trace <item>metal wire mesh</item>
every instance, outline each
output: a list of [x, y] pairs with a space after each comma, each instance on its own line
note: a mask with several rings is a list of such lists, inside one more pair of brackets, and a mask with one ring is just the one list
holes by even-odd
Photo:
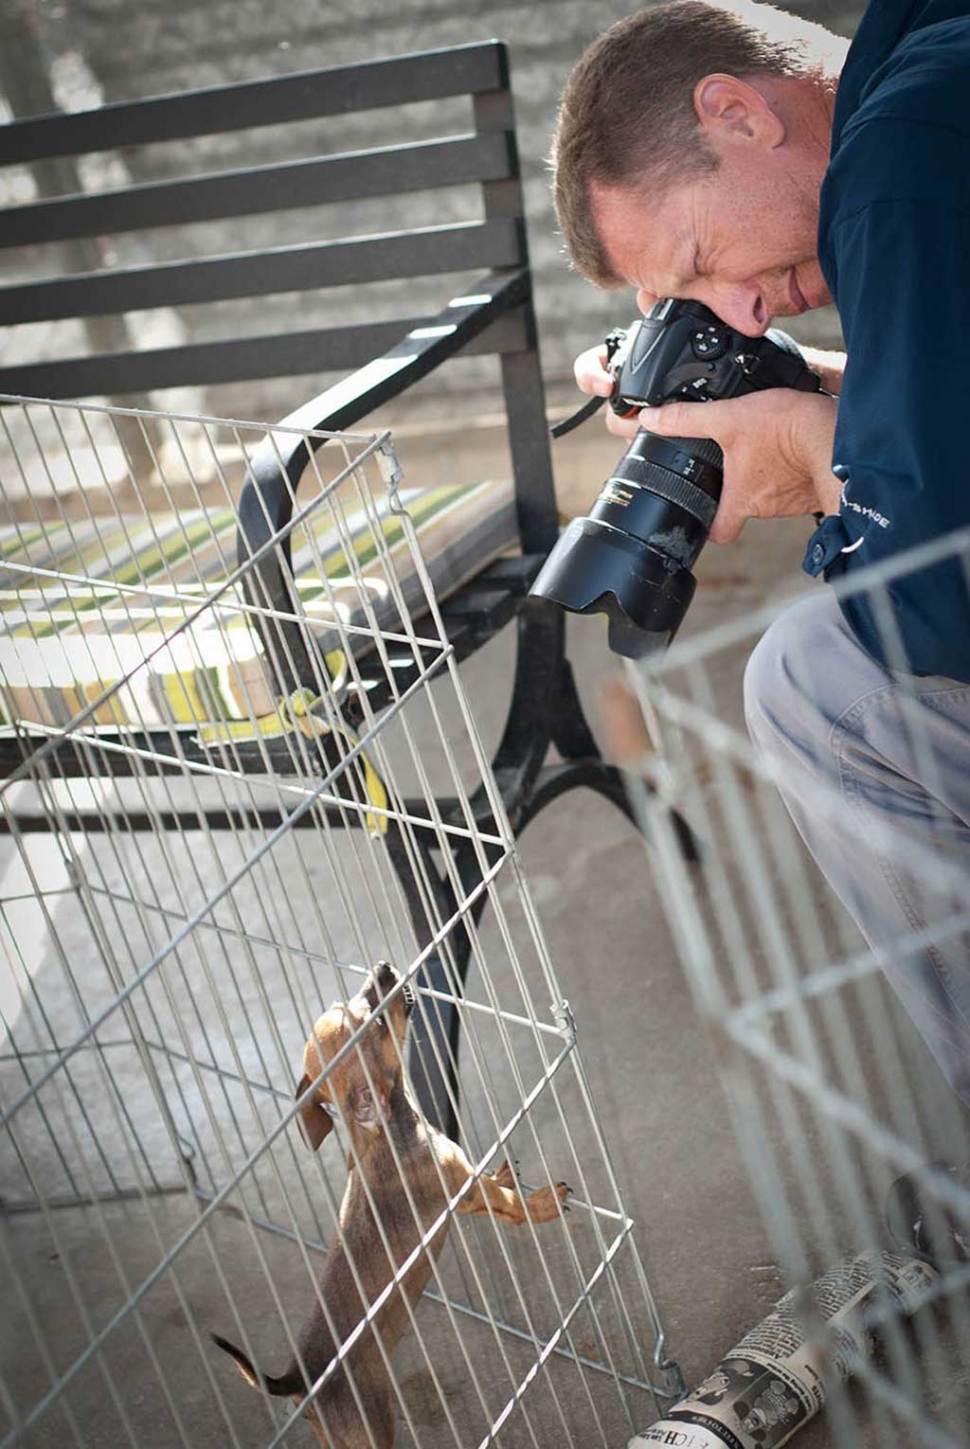
[[[959, 683], [915, 674], [903, 646], [895, 604], [900, 585], [922, 571], [948, 569], [966, 581], [970, 538], [961, 533], [914, 550], [807, 600], [774, 602], [671, 648], [663, 660], [628, 668], [627, 683], [640, 708], [625, 715], [624, 740], [640, 814], [651, 833], [662, 896], [680, 956], [730, 1100], [738, 1144], [789, 1286], [802, 1289], [843, 1259], [893, 1249], [886, 1209], [893, 1182], [911, 1172], [919, 1183], [920, 1243], [938, 1229], [938, 1244], [970, 1221], [970, 1175], [949, 1173], [970, 1161], [966, 1092], [960, 1093], [966, 1050], [960, 992], [968, 970], [965, 862], [959, 848], [966, 827], [943, 785], [943, 717], [949, 745], [960, 745], [944, 704], [967, 696]], [[949, 1257], [933, 1256], [931, 1282], [912, 1321], [896, 1310], [876, 1324], [870, 1353], [852, 1361], [850, 1385], [836, 1371], [841, 1346], [817, 1321], [805, 1323], [825, 1352], [830, 1379], [826, 1442], [849, 1446], [962, 1446], [970, 1442], [970, 1265], [957, 1240]], [[811, 623], [861, 597], [875, 620], [883, 659], [845, 691], [856, 703], [837, 719], [816, 710], [811, 747], [787, 738], [781, 723], [758, 735], [757, 708], [785, 710], [784, 693], [840, 667]], [[922, 909], [878, 938], [866, 925], [863, 905], [829, 862], [854, 855], [893, 884], [902, 908], [915, 899]], [[857, 743], [868, 708], [891, 708], [894, 734], [910, 772], [895, 772], [893, 805], [884, 808], [876, 746], [865, 759]], [[945, 1080], [931, 1030], [918, 1033], [910, 1016], [927, 1020], [923, 990], [913, 986], [914, 962], [929, 961], [957, 1044]], [[700, 867], [686, 865], [668, 824], [670, 804], [683, 812], [702, 843]], [[803, 838], [840, 840], [841, 855], [808, 854]], [[773, 1422], [742, 1442], [783, 1442]], [[764, 658], [778, 666], [765, 685]], [[762, 635], [768, 653], [750, 655]], [[748, 656], [747, 701], [741, 684]]]
[[[0, 1444], [263, 1445], [306, 1442], [304, 1388], [285, 1401], [246, 1389], [207, 1335], [224, 1332], [263, 1368], [303, 1354], [298, 1332], [310, 1309], [333, 1313], [319, 1287], [321, 1263], [342, 1244], [365, 1309], [322, 1372], [305, 1373], [311, 1401], [325, 1408], [333, 1384], [349, 1382], [356, 1418], [351, 1444], [443, 1444], [615, 1444], [681, 1388], [586, 1083], [569, 1006], [561, 994], [491, 770], [468, 706], [411, 515], [428, 501], [408, 493], [388, 437], [318, 436], [288, 528], [240, 564], [235, 553], [237, 491], [258, 447], [272, 449], [283, 434], [242, 422], [124, 413], [102, 408], [8, 400], [0, 415], [2, 481], [2, 799], [0, 1141], [3, 1361]], [[472, 1175], [429, 1220], [413, 1207], [410, 1164], [388, 1136], [416, 1246], [402, 1261], [374, 1201], [375, 1252], [392, 1264], [381, 1295], [369, 1303], [341, 1203], [349, 1171], [366, 1184], [358, 1132], [342, 1110], [317, 1156], [300, 1143], [294, 1094], [308, 1032], [331, 1001], [352, 1002], [383, 958], [418, 995], [426, 1052], [448, 1089]], [[490, 1205], [473, 1218], [461, 1209], [508, 1157], [517, 1194], [569, 1182], [568, 1212], [508, 1228]], [[400, 1350], [382, 1345], [379, 1314], [448, 1228], [423, 1301], [407, 1306]], [[286, 549], [297, 580], [290, 610], [268, 604], [259, 584], [260, 561]], [[314, 644], [314, 687], [280, 696], [290, 639], [284, 621]], [[376, 1007], [312, 1084], [325, 1091], [350, 1054], [367, 1074]], [[392, 1392], [391, 1429], [376, 1408], [360, 1364], [381, 1365]], [[153, 468], [136, 483], [127, 448], [135, 428]], [[434, 1019], [449, 1009], [460, 1021], [458, 1056]], [[472, 966], [463, 985], [455, 968], [460, 936]], [[431, 956], [444, 964], [443, 986], [427, 985]]]

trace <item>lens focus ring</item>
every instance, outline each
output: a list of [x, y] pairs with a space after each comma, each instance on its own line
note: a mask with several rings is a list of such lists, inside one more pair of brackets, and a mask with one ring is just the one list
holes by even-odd
[[685, 479], [663, 467], [648, 462], [628, 452], [620, 462], [621, 471], [611, 480], [621, 484], [634, 484], [682, 508], [696, 519], [708, 531], [718, 508], [718, 500]]
[[723, 452], [713, 439], [662, 436], [641, 428], [630, 451], [635, 455], [670, 468], [683, 476], [687, 476], [684, 464], [688, 459], [695, 468], [698, 463], [705, 464], [719, 472], [723, 470]]

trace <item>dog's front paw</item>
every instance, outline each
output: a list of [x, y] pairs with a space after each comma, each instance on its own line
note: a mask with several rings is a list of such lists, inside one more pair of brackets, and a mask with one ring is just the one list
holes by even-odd
[[500, 1187], [511, 1189], [516, 1187], [517, 1181], [512, 1160], [506, 1158], [493, 1176], [493, 1181]]
[[542, 1188], [529, 1195], [525, 1200], [529, 1216], [536, 1222], [550, 1221], [569, 1209], [563, 1205], [571, 1190], [565, 1182], [560, 1182], [552, 1186]]

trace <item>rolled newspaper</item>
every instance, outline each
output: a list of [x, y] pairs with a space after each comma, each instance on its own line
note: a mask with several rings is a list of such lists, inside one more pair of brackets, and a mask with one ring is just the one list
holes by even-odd
[[[659, 1421], [629, 1441], [628, 1449], [660, 1445], [673, 1449], [779, 1449], [823, 1407], [833, 1375], [843, 1381], [871, 1351], [876, 1324], [889, 1313], [902, 1316], [912, 1313], [925, 1299], [940, 1276], [932, 1266], [912, 1258], [885, 1252], [848, 1259], [803, 1289], [792, 1290], [779, 1301], [770, 1315], [749, 1332], [715, 1369], [710, 1376]], [[824, 1334], [811, 1333], [811, 1320], [824, 1326]]]

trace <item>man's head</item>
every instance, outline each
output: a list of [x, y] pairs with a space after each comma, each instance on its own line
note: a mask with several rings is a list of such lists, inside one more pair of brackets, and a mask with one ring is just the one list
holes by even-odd
[[816, 258], [818, 194], [828, 157], [835, 91], [847, 43], [812, 23], [749, 0], [736, 0], [731, 10], [709, 0], [678, 0], [640, 11], [614, 25], [589, 48], [573, 71], [563, 96], [553, 153], [557, 215], [574, 265], [599, 286], [635, 286], [644, 311], [658, 294], [700, 299], [742, 332], [762, 334], [773, 316], [789, 315], [830, 301]]

